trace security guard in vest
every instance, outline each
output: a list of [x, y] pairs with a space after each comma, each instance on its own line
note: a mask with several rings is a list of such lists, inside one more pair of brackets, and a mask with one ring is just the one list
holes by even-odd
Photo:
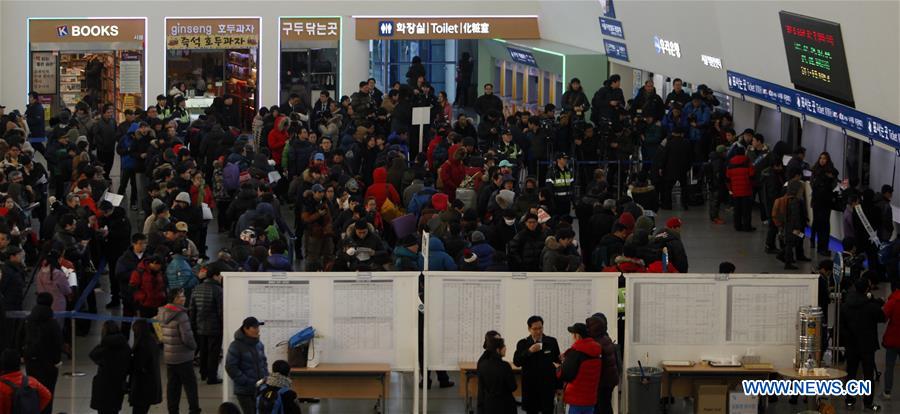
[[573, 170], [568, 166], [569, 156], [564, 152], [558, 152], [555, 158], [555, 163], [551, 166], [546, 179], [547, 186], [551, 189], [553, 197], [552, 216], [569, 215], [573, 195], [575, 178]]

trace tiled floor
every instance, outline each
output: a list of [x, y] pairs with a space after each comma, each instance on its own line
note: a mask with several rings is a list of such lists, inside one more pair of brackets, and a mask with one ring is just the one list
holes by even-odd
[[[657, 222], [663, 222], [669, 217], [677, 215], [685, 222], [682, 235], [689, 258], [691, 272], [716, 272], [721, 261], [728, 260], [735, 264], [739, 273], [782, 273], [783, 264], [763, 252], [764, 226], [755, 221], [754, 225], [760, 229], [752, 233], [736, 233], [730, 225], [714, 225], [706, 219], [706, 209], [696, 208], [687, 212], [677, 211], [662, 212]], [[88, 351], [99, 342], [99, 326], [95, 323], [91, 336], [76, 339], [75, 370], [87, 373], [84, 377], [73, 378], [61, 375], [57, 387], [54, 412], [77, 413], [88, 413], [94, 411], [89, 408], [91, 380], [96, 368], [87, 357]], [[412, 411], [413, 399], [412, 373], [394, 373], [392, 377], [388, 410], [392, 413], [408, 413]], [[430, 390], [428, 397], [428, 413], [459, 413], [464, 411], [463, 399], [458, 395], [459, 382], [457, 373], [451, 373], [451, 377], [458, 383], [455, 388]], [[324, 400], [317, 404], [305, 404], [303, 410], [307, 413], [327, 413], [336, 414], [373, 412], [374, 401], [344, 400]], [[222, 400], [222, 390], [220, 385], [212, 386], [204, 384], [199, 385], [200, 402], [204, 412], [214, 413]], [[802, 405], [791, 405], [785, 400], [768, 406], [766, 413], [793, 413], [803, 411]], [[210, 255], [227, 242], [223, 237], [210, 231]], [[677, 402], [670, 411], [679, 414], [693, 412], [690, 403]], [[900, 413], [900, 407], [897, 403], [883, 402], [883, 413]], [[861, 411], [860, 403], [854, 411], [844, 409], [840, 401], [835, 401], [838, 413]], [[152, 413], [166, 413], [165, 403], [153, 407]], [[799, 272], [810, 272], [813, 267], [812, 263], [802, 263]], [[101, 309], [108, 299], [106, 293], [99, 293], [98, 299]], [[884, 360], [883, 351], [877, 354], [878, 369], [883, 369]], [[65, 361], [59, 372], [70, 371], [69, 361]], [[882, 383], [877, 383], [872, 387], [881, 393]], [[187, 413], [187, 404], [182, 400], [181, 411]], [[123, 412], [131, 411], [126, 405]], [[134, 225], [139, 220], [134, 216]]]

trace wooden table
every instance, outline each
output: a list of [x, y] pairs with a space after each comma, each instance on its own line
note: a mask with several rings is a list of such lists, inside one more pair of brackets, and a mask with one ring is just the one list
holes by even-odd
[[390, 364], [353, 364], [323, 363], [314, 368], [291, 368], [291, 375], [293, 389], [300, 398], [370, 399], [376, 399], [376, 404], [374, 408], [377, 413], [386, 413], [391, 370]]
[[[464, 383], [459, 389], [459, 395], [464, 397], [466, 413], [473, 413], [476, 407], [473, 400], [478, 398], [478, 383], [476, 362], [459, 362], [460, 376]], [[514, 393], [514, 397], [521, 397], [522, 383], [521, 369], [510, 363], [516, 380], [517, 387]]]
[[[831, 368], [825, 368], [825, 375], [816, 375], [812, 373], [802, 374], [795, 368], [785, 368], [777, 370], [777, 374], [786, 379], [791, 380], [835, 380], [844, 378], [847, 376], [847, 372], [842, 370]], [[812, 398], [806, 398], [807, 404], [807, 409], [814, 411], [818, 409], [818, 405], [819, 395]]]
[[687, 392], [681, 392], [678, 396], [689, 396], [693, 391], [691, 386], [695, 379], [707, 379], [750, 378], [767, 379], [777, 372], [775, 368], [767, 369], [749, 369], [742, 366], [738, 367], [714, 367], [709, 365], [705, 362], [701, 362], [689, 367], [685, 366], [663, 366], [664, 377], [662, 379], [665, 383], [666, 387], [660, 389], [667, 404], [671, 404], [674, 400], [673, 383], [678, 382], [685, 386], [688, 386], [691, 391]]

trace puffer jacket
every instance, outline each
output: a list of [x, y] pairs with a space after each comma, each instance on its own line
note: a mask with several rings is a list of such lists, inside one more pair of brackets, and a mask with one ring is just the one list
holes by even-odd
[[606, 267], [601, 271], [606, 272], [636, 273], [646, 273], [647, 271], [643, 261], [638, 258], [631, 258], [624, 256], [617, 256], [614, 261], [614, 264]]
[[379, 167], [374, 170], [373, 175], [374, 183], [370, 186], [369, 186], [365, 194], [366, 198], [371, 197], [375, 197], [377, 208], [380, 210], [386, 199], [390, 199], [395, 206], [400, 207], [401, 199], [394, 186], [387, 182], [388, 171], [383, 167]]
[[168, 365], [176, 365], [192, 361], [197, 345], [192, 331], [187, 309], [179, 305], [173, 304], [168, 304], [159, 308], [159, 312], [157, 318], [161, 323], [162, 327], [162, 342], [164, 345], [164, 362]]
[[404, 246], [396, 246], [393, 251], [395, 271], [418, 271], [422, 270], [419, 266], [418, 262], [419, 256], [418, 254], [414, 253]]
[[511, 240], [508, 246], [509, 250], [509, 261], [511, 269], [519, 271], [539, 271], [541, 264], [541, 254], [543, 250], [545, 242], [545, 238], [543, 232], [538, 228], [533, 231], [524, 228]]
[[[429, 265], [427, 270], [432, 271], [453, 271], [457, 270], [457, 264], [453, 259], [446, 251], [443, 243], [437, 236], [431, 236], [429, 239]], [[420, 255], [417, 260], [419, 269], [424, 268], [424, 257]]]
[[653, 238], [651, 242], [654, 248], [660, 250], [666, 246], [668, 253], [668, 262], [676, 268], [679, 273], [687, 273], [689, 268], [688, 257], [683, 243], [680, 238], [680, 232], [669, 228], [665, 228], [659, 230]]
[[268, 257], [263, 265], [264, 271], [293, 271], [291, 263], [285, 255], [281, 254], [273, 254]]
[[425, 187], [413, 195], [407, 206], [407, 212], [416, 215], [417, 217], [421, 215], [422, 210], [430, 203], [432, 196], [439, 192], [433, 187]]
[[887, 326], [881, 343], [887, 348], [900, 348], [900, 290], [894, 290], [894, 292], [890, 295], [882, 309], [887, 321]]
[[226, 358], [225, 369], [230, 378], [234, 381], [234, 395], [254, 395], [257, 381], [269, 375], [264, 347], [259, 338], [249, 338], [240, 327], [234, 334], [234, 339], [229, 346]]
[[277, 166], [281, 166], [283, 151], [288, 139], [288, 134], [287, 130], [290, 122], [287, 116], [281, 115], [276, 119], [275, 123], [276, 127], [271, 130], [268, 135], [267, 138], [268, 147], [272, 155], [272, 159], [275, 160]]
[[478, 242], [473, 244], [471, 247], [472, 252], [476, 254], [478, 259], [478, 267], [479, 271], [485, 271], [493, 265], [493, 258], [495, 251], [493, 247], [486, 242]]
[[166, 276], [168, 284], [167, 289], [181, 288], [182, 289], [191, 289], [196, 286], [199, 282], [193, 270], [185, 257], [179, 254], [174, 254], [166, 269]]
[[442, 191], [448, 194], [451, 201], [455, 199], [456, 190], [462, 182], [466, 175], [466, 168], [462, 161], [466, 156], [466, 151], [460, 144], [455, 144], [449, 150], [449, 160], [441, 166], [438, 172]]
[[754, 168], [751, 164], [748, 157], [744, 155], [735, 155], [729, 162], [726, 172], [728, 187], [734, 197], [750, 197], [753, 193], [753, 185], [752, 178], [755, 173]]
[[582, 338], [577, 341], [564, 353], [563, 363], [558, 375], [560, 380], [566, 382], [564, 397], [565, 403], [576, 406], [594, 406], [597, 401], [597, 391], [602, 371], [601, 354], [601, 345], [592, 338]]
[[601, 346], [601, 360], [602, 366], [600, 379], [598, 387], [613, 387], [619, 384], [619, 376], [618, 347], [612, 341], [608, 334], [608, 323], [606, 317], [601, 313], [597, 313], [586, 319], [589, 336], [595, 340]]
[[223, 305], [223, 289], [220, 283], [211, 278], [207, 278], [199, 285], [194, 289], [191, 299], [190, 310], [191, 324], [197, 335], [212, 336], [221, 336], [223, 332], [223, 320], [224, 316]]
[[166, 293], [166, 282], [165, 277], [162, 271], [153, 272], [149, 267], [148, 260], [142, 260], [131, 274], [129, 285], [134, 291], [133, 298], [137, 305], [150, 308], [160, 307], [165, 303]]

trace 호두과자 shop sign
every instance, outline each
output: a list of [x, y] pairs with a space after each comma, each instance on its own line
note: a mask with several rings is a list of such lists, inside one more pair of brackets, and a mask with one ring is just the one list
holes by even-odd
[[259, 44], [260, 22], [259, 18], [226, 18], [216, 19], [194, 18], [166, 18], [166, 49], [246, 49], [257, 48]]

